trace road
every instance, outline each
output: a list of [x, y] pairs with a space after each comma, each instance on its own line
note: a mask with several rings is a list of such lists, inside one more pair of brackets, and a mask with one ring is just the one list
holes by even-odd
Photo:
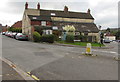
[[[5, 36], [3, 36], [2, 39], [2, 56], [10, 61], [14, 63], [20, 68], [26, 72], [30, 72], [37, 77], [42, 80], [118, 80], [118, 61], [115, 61], [112, 57], [117, 55], [117, 49], [115, 45], [117, 45], [117, 43], [112, 43], [114, 48], [110, 49], [93, 49], [93, 54], [97, 54], [98, 56], [95, 57], [87, 56], [82, 55], [83, 52], [85, 52], [85, 48], [73, 47], [61, 46], [50, 44], [40, 43], [36, 43], [25, 41], [18, 41], [11, 38], [9, 38]], [[106, 44], [109, 46], [111, 45]]]

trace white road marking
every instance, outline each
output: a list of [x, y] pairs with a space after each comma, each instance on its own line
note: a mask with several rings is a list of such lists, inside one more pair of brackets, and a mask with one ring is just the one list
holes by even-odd
[[103, 52], [108, 53], [112, 53], [117, 54], [119, 53], [111, 51], [107, 51], [95, 50], [91, 50], [94, 51]]

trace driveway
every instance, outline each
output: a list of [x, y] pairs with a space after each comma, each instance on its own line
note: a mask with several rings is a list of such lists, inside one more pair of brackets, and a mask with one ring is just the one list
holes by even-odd
[[81, 55], [85, 52], [85, 48], [73, 47], [62, 46], [54, 45], [50, 44], [36, 43], [25, 41], [19, 41], [3, 36], [2, 42], [3, 40], [2, 47], [2, 56], [7, 59], [11, 61], [17, 65], [19, 67], [26, 72], [30, 72], [37, 77], [42, 80], [117, 80], [118, 78], [118, 61], [116, 61], [111, 57], [119, 54], [115, 51], [111, 51], [114, 49], [108, 50], [110, 49], [95, 49], [94, 48], [93, 53], [98, 55], [97, 57], [93, 57]]

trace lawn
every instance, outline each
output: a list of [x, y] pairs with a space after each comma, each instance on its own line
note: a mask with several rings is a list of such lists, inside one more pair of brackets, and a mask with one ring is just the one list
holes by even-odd
[[[90, 43], [90, 42], [76, 42], [72, 43], [68, 43], [64, 41], [56, 41], [59, 43], [64, 44], [77, 45], [82, 46], [86, 46], [88, 44], [86, 43]], [[106, 46], [104, 44], [96, 43], [91, 42], [92, 47], [93, 46], [98, 47], [100, 47], [100, 44], [102, 46]]]

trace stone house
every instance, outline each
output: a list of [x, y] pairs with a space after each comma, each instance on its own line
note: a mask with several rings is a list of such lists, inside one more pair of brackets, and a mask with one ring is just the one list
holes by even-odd
[[26, 1], [25, 8], [22, 20], [22, 33], [28, 34], [30, 39], [32, 39], [32, 34], [35, 30], [36, 32], [36, 28], [42, 29], [43, 30], [43, 34], [55, 34], [59, 36], [61, 36], [61, 35], [63, 31], [63, 27], [66, 25], [73, 25], [75, 27], [76, 31], [75, 35], [76, 34], [80, 34], [77, 32], [81, 32], [84, 36], [85, 35], [91, 36], [90, 41], [91, 39], [91, 42], [97, 41], [98, 43], [99, 39], [99, 33], [98, 33], [99, 31], [96, 25], [95, 23], [94, 25], [94, 19], [91, 14], [89, 8], [87, 12], [77, 12], [69, 11], [68, 7], [66, 6], [65, 5], [64, 10], [48, 10], [42, 9], [41, 10], [40, 5], [38, 2], [37, 7], [38, 8], [34, 9], [28, 8], [28, 4]]

